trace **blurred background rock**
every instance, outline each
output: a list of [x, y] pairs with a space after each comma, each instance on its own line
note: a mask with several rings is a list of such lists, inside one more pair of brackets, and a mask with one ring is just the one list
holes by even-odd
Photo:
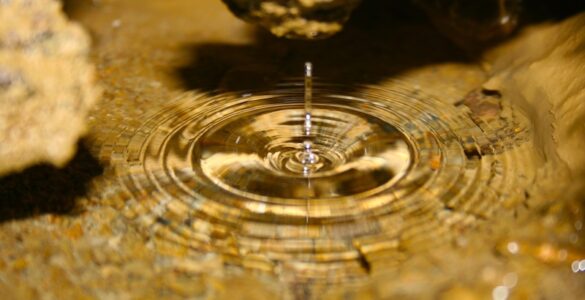
[[85, 124], [88, 111], [98, 98], [99, 91], [94, 81], [94, 70], [89, 60], [90, 38], [80, 26], [68, 21], [61, 9], [61, 2], [54, 0], [13, 0], [0, 2], [0, 176], [8, 172], [19, 171], [31, 165], [47, 162], [62, 167], [75, 155], [78, 138], [87, 130]]

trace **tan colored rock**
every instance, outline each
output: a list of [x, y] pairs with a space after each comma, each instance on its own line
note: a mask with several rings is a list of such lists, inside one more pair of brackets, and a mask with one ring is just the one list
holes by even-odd
[[[585, 156], [583, 152], [585, 145], [585, 77], [582, 75], [585, 69], [585, 12], [558, 23], [542, 24], [529, 28], [513, 39], [486, 53], [485, 57], [486, 63], [491, 72], [491, 78], [483, 87], [498, 90], [509, 95], [513, 101], [527, 112], [535, 125], [535, 137], [546, 158], [548, 163], [554, 162], [558, 165], [566, 165], [570, 171], [572, 187], [576, 189], [585, 189]], [[551, 175], [549, 184], [558, 188], [561, 174], [555, 168], [555, 173]]]
[[93, 70], [88, 61], [89, 39], [86, 33], [77, 25], [68, 22], [61, 10], [60, 2], [53, 0], [10, 0], [0, 2], [0, 175], [13, 171], [17, 171], [36, 163], [47, 162], [60, 166], [66, 163], [75, 152], [77, 140], [85, 132], [85, 118], [88, 111], [97, 98], [98, 93], [93, 81]]

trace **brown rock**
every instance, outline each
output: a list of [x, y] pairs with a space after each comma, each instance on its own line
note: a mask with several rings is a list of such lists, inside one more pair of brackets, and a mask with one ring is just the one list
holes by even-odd
[[67, 21], [61, 10], [60, 2], [53, 0], [14, 0], [0, 2], [0, 72], [0, 175], [13, 171], [17, 171], [35, 163], [48, 162], [60, 166], [67, 162], [74, 153], [77, 140], [85, 130], [85, 118], [89, 109], [95, 101], [98, 94], [93, 81], [93, 69], [88, 62], [89, 42], [87, 34], [78, 26]]
[[258, 24], [268, 29], [275, 35], [280, 37], [312, 39], [317, 38], [324, 38], [332, 35], [341, 30], [345, 21], [349, 18], [351, 13], [362, 0], [294, 0], [290, 1], [274, 0], [223, 0], [233, 13], [237, 16], [247, 21]]
[[466, 43], [482, 43], [508, 36], [516, 27], [521, 9], [521, 0], [479, 0], [473, 1], [451, 0], [413, 0], [417, 5], [423, 9], [438, 28], [447, 35], [456, 40], [459, 44]]

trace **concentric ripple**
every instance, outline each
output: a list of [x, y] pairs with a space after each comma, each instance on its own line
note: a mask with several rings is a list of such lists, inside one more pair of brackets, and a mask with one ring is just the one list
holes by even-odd
[[274, 273], [295, 281], [322, 279], [326, 281], [344, 280], [395, 265], [412, 254], [427, 250], [433, 245], [448, 242], [465, 229], [524, 199], [523, 186], [533, 178], [532, 170], [524, 162], [530, 154], [528, 122], [504, 102], [496, 108], [497, 117], [486, 118], [467, 106], [429, 97], [403, 83], [395, 83], [390, 90], [367, 86], [353, 87], [319, 84], [314, 87], [311, 135], [305, 135], [302, 82], [282, 84], [276, 89], [236, 93], [186, 94], [174, 101], [165, 109], [147, 119], [137, 128], [127, 130], [111, 149], [112, 165], [128, 193], [127, 208], [163, 241], [198, 251], [210, 251], [222, 254], [227, 263]]
[[[221, 197], [235, 196], [266, 203], [280, 203], [284, 205], [292, 201], [304, 205], [309, 198], [327, 199], [343, 197], [354, 197], [361, 193], [376, 194], [381, 187], [389, 185], [393, 179], [402, 176], [410, 165], [410, 152], [405, 136], [386, 121], [354, 110], [339, 108], [339, 103], [349, 108], [359, 103], [354, 100], [340, 101], [332, 98], [315, 106], [312, 112], [312, 135], [306, 136], [304, 129], [305, 112], [301, 108], [302, 102], [284, 104], [285, 99], [275, 98], [258, 102], [254, 107], [242, 109], [234, 107], [235, 115], [222, 116], [218, 114], [207, 119], [208, 125], [203, 126], [199, 120], [188, 121], [195, 127], [186, 126], [185, 132], [202, 133], [190, 135], [191, 167], [197, 177], [210, 181], [218, 187], [214, 192]], [[240, 105], [250, 105], [245, 99]], [[172, 166], [183, 169], [183, 165]]]

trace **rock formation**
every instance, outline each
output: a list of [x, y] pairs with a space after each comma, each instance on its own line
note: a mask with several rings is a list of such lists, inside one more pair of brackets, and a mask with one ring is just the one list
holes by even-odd
[[66, 163], [75, 152], [77, 141], [85, 130], [85, 118], [88, 111], [97, 98], [98, 93], [93, 81], [93, 70], [88, 61], [90, 42], [87, 34], [77, 25], [68, 22], [62, 11], [60, 2], [53, 0], [9, 0], [0, 2], [0, 73], [0, 175], [13, 171], [17, 171], [34, 164], [47, 162], [60, 166]]
[[291, 1], [273, 0], [223, 0], [234, 14], [243, 19], [250, 22], [259, 24], [269, 30], [275, 35], [280, 37], [314, 39], [315, 38], [324, 38], [332, 35], [340, 31], [353, 10], [362, 0], [295, 0]]

